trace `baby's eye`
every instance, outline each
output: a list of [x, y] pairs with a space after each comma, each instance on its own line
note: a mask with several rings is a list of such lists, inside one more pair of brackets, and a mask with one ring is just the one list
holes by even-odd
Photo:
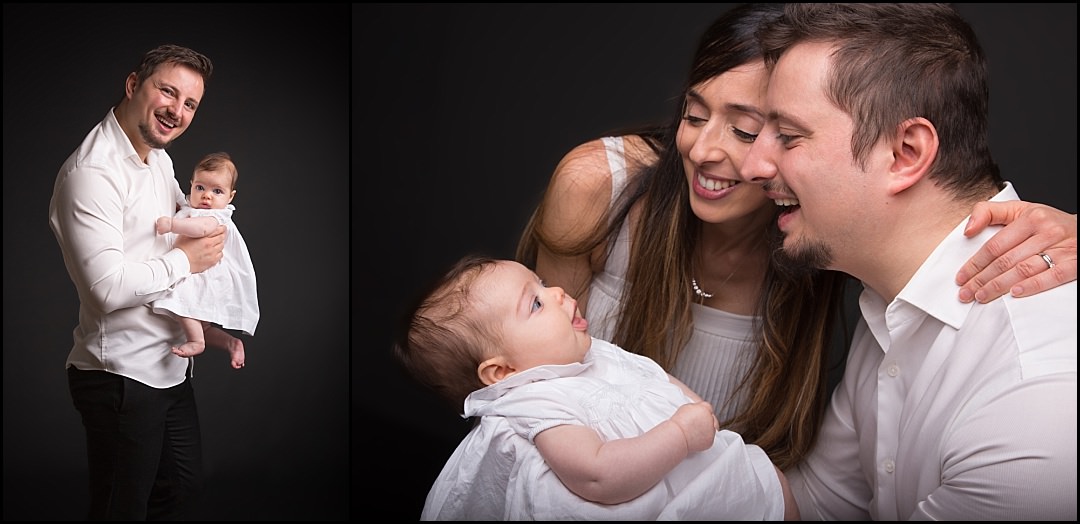
[[540, 301], [539, 297], [534, 297], [531, 310], [533, 312], [540, 310], [543, 306], [542, 302]]
[[220, 189], [216, 189], [215, 188], [214, 193], [220, 195], [224, 193], [224, 191]]

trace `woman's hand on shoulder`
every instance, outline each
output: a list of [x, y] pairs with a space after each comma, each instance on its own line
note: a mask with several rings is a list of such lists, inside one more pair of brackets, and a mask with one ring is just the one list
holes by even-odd
[[975, 255], [968, 260], [957, 274], [956, 281], [961, 286], [959, 297], [962, 302], [976, 301], [986, 303], [1008, 293], [1016, 297], [1030, 296], [1077, 279], [1077, 216], [1046, 205], [1021, 201], [991, 202], [978, 202], [974, 207], [965, 230], [965, 236], [973, 236], [989, 225], [1001, 225], [1005, 226], [986, 242]]

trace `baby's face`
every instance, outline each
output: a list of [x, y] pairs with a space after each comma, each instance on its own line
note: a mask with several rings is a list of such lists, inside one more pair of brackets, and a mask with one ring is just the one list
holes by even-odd
[[191, 207], [203, 209], [224, 209], [233, 199], [235, 192], [232, 188], [231, 175], [223, 170], [218, 171], [195, 171], [192, 181], [189, 199]]
[[578, 310], [576, 300], [566, 294], [561, 287], [545, 287], [536, 274], [521, 264], [511, 261], [499, 261], [493, 270], [483, 272], [475, 282], [473, 292], [478, 303], [477, 310], [488, 318], [494, 318], [502, 338], [501, 352], [518, 371], [546, 364], [564, 364], [581, 362], [591, 346], [591, 338], [587, 331], [587, 323]]

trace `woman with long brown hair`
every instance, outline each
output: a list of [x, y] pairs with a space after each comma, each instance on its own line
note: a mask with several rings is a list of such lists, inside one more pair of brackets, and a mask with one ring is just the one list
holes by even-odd
[[[777, 208], [757, 185], [739, 183], [737, 173], [765, 118], [760, 111], [768, 77], [755, 36], [760, 25], [779, 14], [781, 4], [748, 4], [728, 10], [707, 29], [696, 52], [677, 118], [665, 125], [590, 141], [569, 152], [558, 165], [543, 198], [521, 238], [517, 258], [548, 282], [577, 296], [594, 335], [654, 359], [715, 407], [722, 425], [765, 449], [782, 470], [799, 462], [816, 440], [833, 378], [838, 378], [850, 334], [844, 328], [843, 299], [849, 276], [824, 270], [811, 277], [787, 275], [771, 260]], [[1057, 244], [1038, 236], [1057, 250], [1070, 247], [1075, 261], [1076, 217], [1038, 204], [1011, 204], [1056, 212], [1019, 214], [1016, 207], [981, 208], [975, 211], [996, 216], [1019, 216], [1018, 222], [1066, 225]], [[1059, 284], [1076, 279], [1075, 268], [1038, 277]]]

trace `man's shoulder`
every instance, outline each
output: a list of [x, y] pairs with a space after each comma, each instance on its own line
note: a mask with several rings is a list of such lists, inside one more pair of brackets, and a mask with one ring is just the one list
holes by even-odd
[[[1077, 282], [1073, 281], [1027, 297], [1018, 298], [1007, 295], [1000, 298], [1001, 305], [1008, 313], [1009, 317], [1013, 323], [1033, 323], [1042, 327], [1044, 331], [1059, 333], [1072, 333], [1074, 340], [1076, 335], [1077, 301]], [[1068, 320], [1057, 324], [1056, 320]]]
[[90, 130], [78, 147], [70, 155], [64, 165], [64, 171], [77, 171], [81, 169], [114, 164], [121, 158], [115, 141], [109, 135], [101, 124]]
[[1029, 297], [1017, 298], [1006, 296], [998, 300], [1007, 317], [1009, 330], [1015, 339], [1019, 358], [1025, 378], [1043, 374], [1076, 371], [1077, 341], [1077, 283], [1074, 281]]

